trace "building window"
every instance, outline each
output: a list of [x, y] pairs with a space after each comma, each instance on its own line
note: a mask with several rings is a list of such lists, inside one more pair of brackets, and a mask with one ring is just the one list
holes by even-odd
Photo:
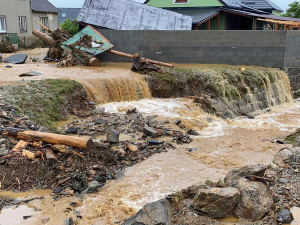
[[66, 13], [62, 13], [62, 18], [66, 18], [67, 17]]
[[[40, 17], [40, 22], [47, 27], [48, 27], [48, 17]], [[40, 30], [43, 32], [45, 32], [45, 29], [41, 26], [40, 25]]]
[[27, 21], [26, 16], [20, 16], [19, 19], [19, 24], [20, 32], [27, 32]]
[[5, 33], [6, 31], [6, 23], [5, 16], [0, 16], [0, 33]]
[[188, 4], [189, 2], [189, 0], [173, 0], [173, 4]]

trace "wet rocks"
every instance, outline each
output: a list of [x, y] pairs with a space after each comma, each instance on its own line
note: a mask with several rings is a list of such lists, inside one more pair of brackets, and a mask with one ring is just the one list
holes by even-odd
[[154, 138], [158, 137], [158, 132], [152, 128], [148, 126], [144, 126], [143, 130], [146, 136], [149, 136]]
[[98, 188], [105, 186], [104, 185], [99, 183], [98, 181], [94, 181], [90, 182], [87, 188], [83, 191], [82, 192], [81, 194], [83, 195], [93, 193], [98, 191]]
[[200, 189], [198, 193], [194, 198], [194, 209], [198, 210], [204, 213], [213, 218], [224, 218], [230, 214], [238, 202], [240, 197], [240, 193], [238, 189], [230, 187], [226, 187], [228, 188], [218, 188], [204, 189]]
[[119, 142], [119, 138], [120, 132], [114, 129], [110, 129], [107, 131], [106, 138], [109, 143], [114, 143], [112, 144], [117, 143]]
[[87, 185], [86, 178], [86, 176], [82, 174], [78, 174], [80, 175], [74, 175], [72, 179], [72, 186], [73, 190], [80, 192], [81, 192], [86, 189]]
[[284, 209], [280, 211], [277, 216], [276, 219], [277, 222], [283, 224], [290, 224], [294, 219], [293, 215], [292, 214], [289, 210], [285, 209]]
[[259, 164], [255, 165], [251, 164], [238, 169], [234, 169], [229, 172], [226, 176], [224, 180], [224, 183], [228, 186], [234, 186], [240, 178], [251, 175], [260, 176], [262, 177], [264, 174], [266, 170], [266, 166]]
[[273, 162], [280, 166], [281, 165], [288, 163], [290, 160], [290, 158], [293, 154], [291, 150], [287, 149], [282, 149], [280, 152], [275, 155]]
[[95, 125], [99, 124], [103, 124], [107, 122], [102, 118], [97, 118], [95, 124]]
[[174, 210], [173, 207], [168, 199], [164, 198], [165, 199], [159, 200], [160, 201], [150, 203], [146, 205], [139, 211], [133, 216], [124, 222], [122, 225], [165, 225], [172, 224], [171, 219], [172, 219], [172, 215]]
[[75, 126], [72, 126], [70, 127], [66, 130], [67, 135], [68, 134], [77, 134], [79, 130], [79, 128]]
[[269, 211], [273, 205], [273, 200], [268, 188], [267, 185], [261, 182], [250, 181], [246, 179], [242, 178], [238, 180], [236, 187], [241, 193], [241, 201], [238, 202], [237, 206], [234, 211], [235, 216], [239, 218], [243, 218], [253, 220], [253, 221], [258, 220], [265, 216]]

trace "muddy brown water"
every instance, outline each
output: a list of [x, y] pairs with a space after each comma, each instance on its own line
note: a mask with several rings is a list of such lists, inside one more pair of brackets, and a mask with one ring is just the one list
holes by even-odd
[[[158, 115], [157, 119], [167, 118], [173, 122], [177, 117], [189, 126], [199, 131], [200, 135], [195, 137], [192, 144], [177, 146], [177, 150], [170, 150], [166, 153], [157, 154], [125, 171], [125, 177], [118, 180], [110, 181], [97, 193], [86, 196], [76, 209], [80, 211], [82, 218], [77, 224], [92, 224], [99, 225], [119, 223], [131, 216], [144, 205], [149, 202], [157, 200], [171, 193], [199, 182], [205, 182], [206, 180], [217, 181], [224, 178], [225, 174], [232, 168], [251, 163], [269, 163], [281, 148], [291, 146], [272, 143], [272, 139], [282, 139], [300, 126], [300, 102], [272, 108], [270, 112], [264, 113], [254, 119], [240, 117], [233, 120], [223, 120], [204, 113], [189, 100], [184, 98], [174, 99], [151, 99], [147, 84], [140, 75], [134, 74], [129, 70], [130, 64], [109, 64], [104, 67], [95, 69], [82, 67], [70, 68], [57, 68], [52, 64], [28, 63], [23, 65], [13, 65], [13, 69], [6, 69], [0, 64], [2, 84], [20, 84], [24, 81], [31, 80], [59, 78], [75, 79], [84, 84], [96, 102], [107, 103], [98, 106], [105, 108], [107, 112], [123, 113], [134, 107], [146, 115]], [[5, 208], [0, 214], [0, 224], [10, 225], [17, 224], [63, 224], [63, 221], [75, 214], [66, 210], [72, 201], [79, 202], [76, 197], [63, 198], [57, 201], [53, 201], [53, 196], [49, 193], [33, 191], [19, 194], [6, 192], [0, 193], [2, 195], [22, 198], [26, 196], [45, 196], [45, 200], [36, 200], [27, 205], [22, 205], [18, 208]], [[32, 70], [43, 73], [40, 77], [19, 78], [18, 74]], [[46, 49], [36, 49], [33, 55], [43, 54]], [[196, 148], [198, 151], [188, 152], [185, 148]], [[33, 215], [25, 221], [22, 216]], [[128, 90], [120, 86], [125, 84], [129, 85]], [[237, 221], [226, 220], [224, 224]], [[125, 100], [129, 102], [108, 102]], [[297, 216], [300, 211], [295, 210]], [[134, 101], [143, 97], [143, 100]], [[37, 211], [33, 210], [34, 206]]]
[[[77, 208], [83, 216], [78, 224], [113, 224], [124, 220], [132, 215], [146, 203], [157, 200], [168, 194], [189, 186], [195, 183], [208, 180], [217, 181], [224, 178], [225, 174], [235, 166], [240, 166], [250, 163], [269, 163], [277, 152], [284, 147], [289, 147], [289, 145], [282, 145], [270, 142], [275, 138], [281, 139], [300, 126], [300, 102], [293, 104], [289, 104], [275, 108], [270, 112], [262, 114], [254, 119], [238, 118], [228, 121], [215, 118], [202, 129], [199, 136], [194, 138], [194, 142], [189, 145], [178, 146], [178, 150], [171, 150], [167, 153], [157, 154], [125, 171], [125, 176], [119, 180], [109, 181], [106, 186], [97, 193], [86, 196], [81, 206]], [[195, 115], [195, 122], [202, 123], [202, 119], [210, 116], [206, 114], [197, 114], [194, 107], [188, 99], [149, 99], [134, 102], [122, 103], [110, 103], [100, 106], [111, 112], [120, 112], [135, 105], [142, 112], [162, 116], [166, 116], [171, 120], [182, 116], [184, 111], [186, 116]], [[78, 201], [75, 197], [69, 198], [63, 198], [57, 201], [53, 201], [53, 196], [47, 194], [44, 200], [37, 200], [31, 203], [40, 211], [32, 219], [31, 224], [38, 224], [49, 217], [47, 224], [61, 224], [63, 220], [69, 217], [72, 213], [65, 212], [71, 201]], [[198, 150], [191, 152], [186, 151], [186, 147], [194, 147]], [[152, 103], [152, 107], [144, 107]], [[224, 221], [227, 225], [229, 222]]]

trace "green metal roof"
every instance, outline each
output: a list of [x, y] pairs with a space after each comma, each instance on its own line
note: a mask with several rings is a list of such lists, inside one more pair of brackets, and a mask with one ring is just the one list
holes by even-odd
[[180, 8], [187, 7], [213, 7], [224, 6], [224, 5], [221, 1], [217, 0], [189, 0], [189, 3], [183, 4], [174, 4], [174, 1], [172, 0], [149, 0], [145, 2], [145, 3], [152, 6], [161, 8], [180, 7]]
[[184, 15], [191, 16], [193, 20], [193, 24], [197, 24], [210, 18], [216, 15], [220, 12], [220, 8], [188, 8], [184, 9], [180, 8], [171, 8], [167, 10], [170, 10], [174, 12], [180, 13]]

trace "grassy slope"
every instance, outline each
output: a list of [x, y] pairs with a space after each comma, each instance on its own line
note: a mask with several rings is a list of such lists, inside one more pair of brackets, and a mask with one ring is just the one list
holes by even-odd
[[77, 92], [84, 90], [83, 86], [79, 83], [75, 81], [64, 79], [55, 79], [53, 80], [32, 81], [27, 84], [29, 85], [21, 86], [12, 86], [4, 87], [6, 98], [9, 104], [16, 106], [18, 110], [18, 113], [29, 116], [30, 119], [39, 124], [43, 126], [49, 127], [53, 127], [54, 122], [65, 119], [70, 112], [65, 109], [73, 95]]

